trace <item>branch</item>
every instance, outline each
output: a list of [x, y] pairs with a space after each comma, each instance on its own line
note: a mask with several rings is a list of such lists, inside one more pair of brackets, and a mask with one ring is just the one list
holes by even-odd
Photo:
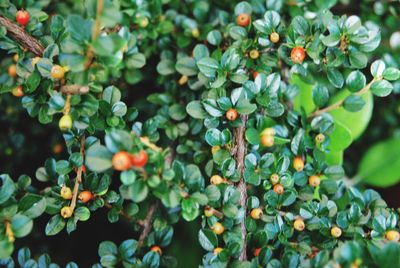
[[155, 212], [158, 206], [158, 202], [157, 202], [153, 204], [149, 209], [145, 219], [144, 218], [143, 224], [144, 228], [141, 234], [140, 235], [138, 242], [138, 247], [140, 247], [143, 245], [144, 241], [151, 231], [152, 227], [152, 219]]
[[[118, 212], [119, 214], [120, 215], [130, 221], [132, 221], [135, 219], [129, 215], [122, 209]], [[106, 202], [104, 205], [105, 207], [109, 209], [113, 209], [113, 206], [110, 204]], [[142, 225], [139, 221], [138, 223], [141, 225]]]
[[4, 26], [7, 30], [7, 34], [25, 49], [26, 49], [32, 52], [37, 56], [42, 56], [43, 52], [44, 52], [44, 48], [40, 42], [36, 39], [30, 35], [22, 28], [3, 16], [0, 16], [0, 24]]
[[[96, 17], [93, 31], [92, 32], [92, 41], [93, 41], [100, 35], [101, 21], [101, 15], [103, 11], [104, 7], [104, 0], [98, 0], [97, 2], [96, 13]], [[90, 46], [87, 52], [87, 57], [86, 61], [84, 65], [85, 69], [89, 68], [91, 66], [94, 56], [95, 56], [93, 50]]]
[[78, 95], [83, 95], [88, 93], [89, 92], [89, 88], [88, 86], [76, 85], [63, 85], [65, 86], [61, 86], [60, 90], [62, 93]]
[[[74, 186], [73, 191], [73, 195], [72, 200], [70, 206], [73, 212], [76, 206], [77, 198], [78, 194], [79, 186], [82, 181], [83, 165], [78, 168]], [[84, 156], [85, 140], [85, 136], [82, 136], [80, 140], [80, 153], [83, 158]]]
[[[339, 108], [343, 105], [344, 101], [344, 99], [322, 109], [320, 109], [308, 116], [309, 119], [320, 115], [324, 113], [329, 112], [335, 109]], [[368, 91], [373, 83], [376, 81], [382, 80], [382, 78], [374, 78], [362, 89], [358, 92], [354, 94], [360, 96], [362, 95]]]
[[[244, 161], [246, 153], [246, 149], [245, 132], [247, 120], [248, 119], [246, 115], [241, 116], [242, 121], [242, 125], [239, 127], [234, 129], [234, 145], [231, 152], [235, 159], [238, 172], [240, 177], [240, 181], [237, 185], [237, 189], [239, 190], [240, 194], [240, 204], [244, 209], [246, 213], [247, 210], [246, 202], [247, 200], [247, 191], [246, 184], [243, 177], [244, 169]], [[245, 223], [243, 220], [240, 224], [242, 234], [243, 246], [240, 253], [239, 258], [240, 262], [241, 261], [247, 260], [246, 246], [247, 242], [247, 233]]]

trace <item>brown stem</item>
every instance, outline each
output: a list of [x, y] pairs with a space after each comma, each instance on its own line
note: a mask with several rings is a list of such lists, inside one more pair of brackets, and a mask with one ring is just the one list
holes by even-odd
[[63, 112], [64, 115], [68, 115], [70, 113], [71, 105], [71, 94], [67, 94], [67, 97], [64, 105]]
[[44, 48], [40, 42], [25, 31], [25, 29], [19, 26], [3, 16], [0, 16], [0, 24], [4, 26], [7, 30], [7, 34], [24, 48], [32, 52], [37, 56], [42, 56], [43, 52], [44, 52]]
[[[83, 165], [77, 169], [77, 174], [73, 190], [73, 196], [71, 201], [70, 208], [71, 208], [73, 212], [76, 206], [77, 199], [79, 187], [82, 181]], [[82, 157], [84, 157], [85, 151], [85, 136], [82, 136], [80, 140], [80, 153]]]
[[[101, 15], [103, 11], [104, 7], [104, 0], [98, 0], [97, 3], [96, 13], [96, 17], [93, 31], [92, 32], [92, 41], [93, 41], [100, 35], [101, 21]], [[94, 56], [95, 56], [92, 48], [90, 46], [87, 52], [87, 57], [84, 67], [85, 65], [85, 69], [89, 68], [91, 66]]]
[[63, 85], [65, 86], [61, 86], [60, 91], [63, 93], [69, 94], [82, 95], [86, 94], [89, 92], [89, 88], [88, 86], [76, 85]]
[[[308, 116], [309, 119], [320, 115], [324, 113], [329, 112], [333, 110], [341, 107], [344, 102], [344, 99], [322, 109], [320, 109]], [[368, 83], [365, 87], [355, 94], [356, 95], [360, 96], [367, 92], [370, 88], [372, 84], [376, 81], [383, 79], [381, 78], [373, 78], [370, 83]]]
[[[121, 209], [118, 213], [123, 217], [130, 221], [131, 221], [135, 220], [123, 210]], [[111, 209], [114, 207], [111, 204], [107, 203], [105, 203], [104, 206], [109, 209]]]
[[[240, 193], [240, 204], [246, 213], [247, 209], [246, 203], [247, 201], [247, 191], [246, 184], [243, 177], [244, 169], [244, 161], [247, 149], [245, 138], [245, 134], [247, 119], [247, 115], [242, 115], [241, 117], [242, 121], [242, 125], [239, 127], [234, 129], [234, 144], [231, 153], [234, 157], [236, 162], [237, 169], [240, 177], [240, 181], [237, 185], [237, 188]], [[243, 220], [240, 224], [242, 234], [243, 246], [240, 253], [239, 258], [240, 262], [241, 261], [247, 260], [246, 246], [247, 242], [247, 235], [246, 226]]]
[[142, 233], [140, 235], [138, 242], [138, 247], [140, 247], [143, 245], [144, 241], [151, 231], [152, 227], [152, 219], [155, 212], [158, 206], [158, 203], [156, 202], [150, 207], [145, 218], [143, 222], [143, 226], [144, 226]]

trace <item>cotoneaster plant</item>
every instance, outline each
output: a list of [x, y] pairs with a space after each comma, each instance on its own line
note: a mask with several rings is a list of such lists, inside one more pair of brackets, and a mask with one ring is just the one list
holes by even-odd
[[[132, 231], [120, 245], [110, 240], [98, 244], [99, 262], [92, 267], [177, 267], [175, 258], [167, 254], [177, 221], [198, 221], [198, 242], [205, 255], [197, 260], [200, 267], [392, 267], [400, 262], [398, 211], [389, 208], [376, 191], [354, 188], [345, 176], [342, 166], [344, 150], [362, 133], [369, 121], [364, 115], [371, 112], [374, 98], [388, 96], [393, 90], [392, 83], [400, 78], [400, 70], [372, 57], [381, 40], [379, 29], [370, 24], [363, 24], [358, 16], [338, 16], [329, 11], [336, 1], [295, 3], [279, 1], [254, 1], [235, 3], [204, 1], [138, 1], [119, 1], [87, 0], [80, 6], [72, 4], [67, 14], [58, 1], [29, 2], [23, 7], [19, 1], [3, 1], [0, 6], [1, 48], [10, 55], [2, 61], [9, 66], [1, 77], [1, 93], [21, 98], [20, 103], [35, 123], [59, 125], [58, 135], [63, 136], [68, 157], [64, 159], [48, 158], [35, 174], [35, 179], [47, 185], [41, 189], [34, 187], [30, 176], [22, 175], [16, 180], [5, 174], [0, 176], [0, 264], [14, 268], [14, 259], [24, 267], [57, 267], [46, 253], [35, 259], [27, 248], [21, 248], [14, 258], [14, 240], [31, 234], [34, 220], [44, 214], [51, 215], [44, 231], [47, 236], [79, 230], [79, 221], [89, 221], [97, 210], [108, 210], [107, 217], [111, 223], [121, 221], [129, 225]], [[147, 94], [144, 107], [124, 103], [131, 87], [147, 80], [161, 89], [158, 93]], [[76, 267], [77, 263], [69, 262], [66, 267]], [[354, 122], [344, 120], [352, 114]]]

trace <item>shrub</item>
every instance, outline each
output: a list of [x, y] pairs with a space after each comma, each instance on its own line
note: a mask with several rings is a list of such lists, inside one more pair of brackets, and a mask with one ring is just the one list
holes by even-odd
[[[80, 221], [87, 221], [99, 210], [108, 209], [107, 219], [112, 223], [124, 220], [133, 229], [124, 242], [104, 241], [98, 247], [100, 261], [92, 267], [174, 267], [178, 262], [164, 251], [173, 240], [174, 226], [181, 221], [198, 221], [198, 242], [204, 250], [204, 256], [197, 262], [204, 267], [353, 267], [365, 266], [395, 267], [400, 265], [398, 212], [388, 206], [376, 191], [354, 187], [354, 181], [346, 178], [342, 166], [343, 152], [365, 131], [371, 116], [374, 98], [387, 97], [398, 85], [400, 71], [392, 64], [376, 58], [381, 39], [379, 28], [371, 23], [363, 24], [358, 16], [334, 15], [330, 10], [337, 1], [293, 2], [255, 0], [231, 4], [227, 1], [121, 1], [86, 0], [83, 4], [72, 1], [26, 1], [0, 1], [1, 47], [5, 54], [2, 64], [8, 71], [1, 76], [1, 92], [19, 99], [34, 123], [59, 125], [54, 135], [63, 136], [67, 153], [65, 159], [48, 158], [35, 174], [36, 182], [25, 174], [13, 179], [7, 174], [1, 175], [0, 198], [0, 263], [13, 268], [14, 241], [31, 233], [34, 219], [47, 214], [51, 216], [44, 231], [47, 236], [76, 231]], [[18, 263], [24, 267], [57, 267], [47, 254], [35, 258], [26, 247], [17, 252]], [[379, 179], [379, 162], [388, 158], [376, 157], [364, 160], [360, 173], [368, 182]], [[395, 163], [383, 175], [386, 185], [393, 183], [393, 169], [399, 164]], [[131, 105], [132, 97], [143, 100]], [[158, 92], [141, 92], [156, 87]], [[66, 267], [77, 267], [73, 261]]]

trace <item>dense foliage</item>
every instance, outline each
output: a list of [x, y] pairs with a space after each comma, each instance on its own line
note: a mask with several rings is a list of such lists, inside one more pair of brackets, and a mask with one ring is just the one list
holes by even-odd
[[[174, 237], [174, 227], [178, 222], [198, 220], [198, 242], [205, 254], [196, 262], [203, 267], [400, 267], [399, 212], [389, 207], [376, 191], [353, 186], [361, 180], [375, 186], [389, 186], [398, 182], [399, 136], [373, 146], [362, 158], [354, 179], [347, 178], [342, 166], [344, 151], [365, 132], [373, 114], [374, 100], [400, 92], [399, 61], [382, 40], [389, 40], [392, 51], [400, 50], [400, 32], [394, 33], [399, 13], [396, 4], [375, 1], [372, 16], [370, 1], [362, 2], [360, 15], [336, 15], [336, 1], [260, 1], [239, 2], [198, 0], [186, 1], [127, 1], [16, 1], [0, 0], [0, 46], [4, 54], [1, 65], [5, 71], [0, 77], [1, 102], [8, 107], [5, 117], [10, 126], [19, 124], [20, 107], [31, 117], [30, 124], [50, 124], [59, 126], [45, 142], [54, 144], [53, 153], [57, 155], [65, 148], [67, 153], [48, 159], [36, 171], [34, 180], [25, 174], [15, 178], [6, 174], [0, 175], [0, 265], [13, 268], [16, 262], [23, 267], [57, 267], [47, 254], [33, 256], [28, 248], [14, 249], [14, 240], [30, 235], [36, 218], [50, 216], [44, 232], [48, 236], [77, 231], [80, 221], [91, 221], [94, 214], [106, 209], [109, 222], [125, 221], [131, 229], [124, 242], [105, 241], [98, 245], [99, 262], [92, 267], [176, 267], [177, 259], [164, 253]], [[1, 147], [9, 156], [25, 142], [22, 133], [2, 133]], [[397, 102], [393, 104], [383, 108], [396, 133]], [[380, 31], [382, 16], [388, 26]], [[29, 148], [15, 154], [29, 153]], [[73, 261], [66, 267], [77, 267]], [[58, 143], [62, 135], [65, 145]]]

